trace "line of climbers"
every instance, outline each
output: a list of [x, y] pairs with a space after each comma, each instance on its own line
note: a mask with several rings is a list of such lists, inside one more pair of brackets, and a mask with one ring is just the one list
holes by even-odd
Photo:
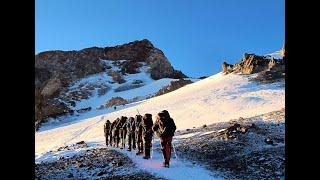
[[156, 133], [160, 139], [162, 153], [164, 158], [163, 167], [169, 167], [169, 163], [171, 155], [172, 143], [172, 139], [176, 130], [176, 126], [173, 120], [170, 116], [168, 110], [163, 110], [157, 114], [155, 123], [153, 123], [152, 116], [151, 114], [147, 113], [142, 117], [141, 115], [136, 115], [134, 119], [134, 117], [128, 117], [122, 116], [111, 123], [108, 119], [104, 125], [104, 133], [107, 146], [118, 147], [121, 149], [125, 149], [127, 138], [128, 151], [136, 150], [136, 155], [141, 155], [142, 153], [144, 159], [150, 159], [150, 152], [152, 145], [153, 134]]

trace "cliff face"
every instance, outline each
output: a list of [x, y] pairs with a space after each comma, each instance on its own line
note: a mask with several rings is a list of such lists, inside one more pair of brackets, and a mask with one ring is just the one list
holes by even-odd
[[[109, 68], [103, 60], [108, 60], [119, 67], [120, 71], [115, 73], [119, 76], [123, 76], [127, 74], [133, 74], [138, 72], [138, 68], [142, 65], [139, 63], [144, 63], [149, 66], [151, 79], [157, 80], [163, 78], [182, 78], [186, 77], [182, 72], [174, 69], [162, 51], [154, 47], [149, 40], [143, 39], [145, 40], [131, 42], [126, 44], [112, 47], [107, 47], [103, 48], [95, 47], [88, 48], [77, 51], [50, 51], [42, 52], [36, 55], [35, 60], [35, 107], [36, 125], [50, 117], [59, 116], [70, 112], [67, 105], [57, 100], [60, 94], [66, 90], [70, 84], [89, 75], [103, 72]], [[127, 60], [124, 62], [119, 60]]]

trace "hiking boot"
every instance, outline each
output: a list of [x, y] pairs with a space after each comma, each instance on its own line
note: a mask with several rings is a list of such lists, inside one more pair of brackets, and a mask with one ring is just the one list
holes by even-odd
[[165, 167], [169, 168], [169, 163], [166, 163]]
[[169, 168], [169, 163], [167, 162], [163, 162], [162, 167], [166, 167]]
[[143, 159], [149, 159], [151, 157], [147, 156], [143, 156]]

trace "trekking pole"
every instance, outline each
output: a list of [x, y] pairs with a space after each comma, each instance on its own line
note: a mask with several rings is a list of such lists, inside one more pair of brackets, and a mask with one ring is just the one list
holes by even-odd
[[153, 157], [153, 150], [154, 146], [153, 148], [154, 142], [154, 137], [152, 137], [152, 142], [151, 155], [151, 161]]
[[[165, 161], [165, 159], [163, 153], [161, 153], [163, 158], [163, 161]], [[159, 143], [160, 147], [161, 148], [161, 141], [159, 139]], [[163, 149], [161, 149], [161, 150], [162, 150]]]
[[173, 142], [172, 140], [172, 144], [174, 152], [176, 159], [178, 159], [178, 158], [175, 147]]

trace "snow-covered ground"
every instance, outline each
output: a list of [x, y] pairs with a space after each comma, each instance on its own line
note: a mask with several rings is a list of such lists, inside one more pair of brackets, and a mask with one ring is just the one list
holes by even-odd
[[160, 149], [160, 144], [159, 139], [155, 139], [153, 144], [152, 159], [146, 160], [141, 157], [143, 156], [136, 156], [133, 152], [129, 152], [121, 149], [113, 148], [113, 149], [123, 153], [130, 157], [137, 166], [141, 169], [159, 176], [164, 177], [168, 179], [182, 179], [186, 180], [203, 179], [222, 179], [217, 173], [213, 173], [200, 166], [189, 161], [185, 159], [177, 158], [173, 155], [170, 161], [170, 168], [162, 168], [163, 159], [162, 154], [158, 151], [156, 151]]
[[[127, 108], [79, 121], [77, 121], [71, 124], [58, 127], [49, 126], [44, 130], [35, 133], [35, 146], [36, 160], [42, 158], [48, 151], [53, 150], [66, 145], [73, 144], [80, 141], [85, 141], [97, 145], [104, 145], [103, 124], [108, 119], [112, 121], [120, 116], [135, 116], [138, 109], [141, 114], [150, 113], [154, 116], [160, 111], [166, 109], [175, 121], [178, 130], [202, 126], [202, 125], [228, 121], [231, 119], [242, 117], [249, 117], [277, 110], [285, 107], [285, 92], [283, 84], [279, 83], [264, 85], [258, 85], [254, 82], [248, 81], [248, 78], [253, 75], [248, 76], [233, 74], [224, 75], [220, 73], [199, 81], [185, 86], [175, 91], [153, 98], [136, 103]], [[190, 178], [195, 171], [191, 171], [194, 166], [188, 166], [187, 163], [182, 163], [185, 168], [175, 170], [182, 171], [187, 175], [186, 171], [191, 172]], [[142, 163], [140, 159], [133, 159], [137, 164], [149, 171], [153, 171], [152, 167], [147, 167]], [[154, 172], [161, 175], [165, 170], [161, 169]], [[168, 179], [175, 179], [179, 176], [173, 176]], [[203, 178], [206, 178], [207, 173], [203, 173]], [[174, 159], [171, 166], [175, 167]], [[160, 156], [155, 153], [155, 157]], [[179, 172], [173, 173], [171, 174], [179, 174]], [[174, 169], [168, 171], [174, 171]]]

